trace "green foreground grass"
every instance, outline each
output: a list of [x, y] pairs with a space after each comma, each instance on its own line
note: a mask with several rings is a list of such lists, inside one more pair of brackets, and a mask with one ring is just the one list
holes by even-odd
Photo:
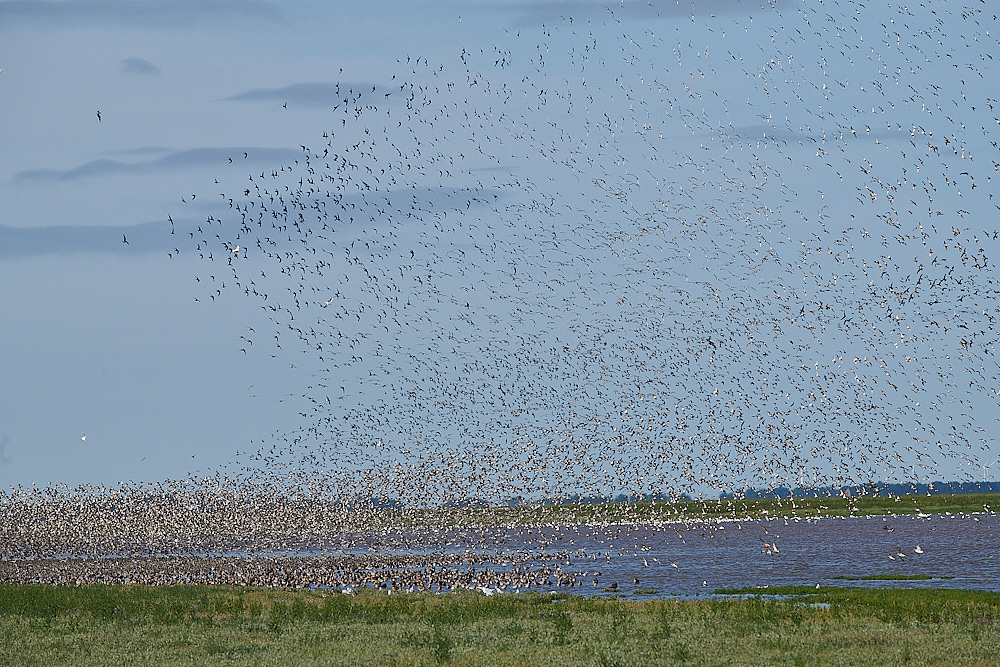
[[1000, 594], [974, 591], [835, 588], [770, 588], [767, 598], [627, 601], [534, 593], [485, 596], [477, 593], [393, 594], [369, 590], [354, 596], [337, 593], [199, 586], [145, 587], [0, 585], [0, 665], [130, 665], [134, 664], [329, 665], [843, 665], [1000, 665]]

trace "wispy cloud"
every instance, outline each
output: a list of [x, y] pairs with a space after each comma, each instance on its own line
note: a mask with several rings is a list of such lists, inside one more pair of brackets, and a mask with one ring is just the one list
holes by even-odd
[[17, 0], [0, 1], [0, 26], [9, 25], [16, 20], [55, 23], [115, 22], [142, 25], [156, 28], [195, 24], [205, 19], [236, 16], [284, 22], [280, 12], [275, 4], [255, 0]]
[[226, 98], [225, 101], [257, 102], [276, 102], [308, 107], [331, 107], [343, 102], [344, 98], [352, 99], [359, 93], [366, 97], [375, 95], [384, 103], [386, 94], [390, 93], [388, 100], [392, 100], [391, 89], [371, 82], [302, 82], [279, 88], [260, 88], [248, 90]]
[[0, 260], [34, 256], [75, 254], [80, 253], [115, 254], [119, 255], [155, 252], [168, 252], [180, 243], [177, 236], [170, 236], [170, 224], [166, 220], [127, 226], [86, 225], [76, 226], [64, 225], [24, 228], [0, 225]]
[[114, 159], [97, 159], [66, 170], [47, 168], [22, 171], [14, 175], [13, 181], [20, 183], [61, 182], [110, 176], [145, 174], [168, 170], [179, 170], [195, 167], [225, 165], [232, 161], [273, 164], [295, 160], [301, 156], [301, 151], [293, 149], [248, 147], [210, 147], [168, 152], [157, 157], [131, 162]]
[[[123, 256], [155, 252], [190, 251], [188, 232], [201, 223], [190, 216], [182, 218], [175, 216], [172, 223], [167, 219], [130, 225], [52, 225], [33, 227], [19, 227], [0, 225], [0, 261], [28, 257], [76, 254], [107, 254]], [[347, 230], [360, 228], [351, 226], [348, 208], [373, 211], [378, 206], [389, 206], [390, 201], [402, 211], [413, 211], [419, 214], [413, 221], [419, 220], [428, 215], [442, 215], [455, 210], [465, 211], [471, 207], [487, 207], [504, 198], [504, 190], [479, 187], [441, 187], [411, 188], [370, 193], [365, 198], [360, 194], [345, 196], [342, 201], [344, 214], [340, 224]], [[367, 220], [368, 213], [356, 214]], [[171, 235], [172, 226], [177, 232]], [[280, 234], [277, 242], [281, 245]]]
[[134, 156], [155, 155], [165, 155], [174, 152], [172, 149], [160, 146], [140, 146], [138, 147], [105, 151], [105, 154]]
[[556, 0], [539, 0], [535, 2], [496, 3], [483, 8], [490, 11], [513, 14], [515, 24], [523, 26], [538, 25], [564, 19], [584, 20], [616, 17], [623, 20], [648, 20], [737, 13], [754, 14], [762, 10], [783, 4], [784, 0], [630, 0], [622, 2], [575, 0], [564, 1]]
[[128, 74], [137, 75], [154, 75], [162, 73], [160, 69], [148, 61], [144, 59], [132, 57], [121, 60], [120, 64], [123, 72]]

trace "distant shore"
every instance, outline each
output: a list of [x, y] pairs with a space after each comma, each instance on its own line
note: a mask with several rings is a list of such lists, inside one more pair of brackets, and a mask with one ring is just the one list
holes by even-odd
[[773, 518], [815, 518], [845, 516], [910, 515], [948, 513], [979, 513], [1000, 510], [1000, 493], [956, 494], [889, 496], [852, 496], [692, 500], [665, 502], [610, 503], [531, 505], [504, 507], [470, 507], [401, 511], [397, 514], [400, 525], [438, 524], [486, 527], [495, 526], [624, 523], [653, 523], [683, 521], [730, 520], [753, 520]]

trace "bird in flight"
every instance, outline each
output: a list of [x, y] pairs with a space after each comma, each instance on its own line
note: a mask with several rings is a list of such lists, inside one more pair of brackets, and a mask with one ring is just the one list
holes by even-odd
[[83, 433], [82, 437], [81, 435], [81, 440], [84, 441], [86, 441], [87, 435], [86, 437], [86, 433]]
[[129, 244], [126, 235], [123, 234], [123, 241], [122, 239], [123, 244]]
[[101, 110], [97, 110], [96, 115], [100, 123], [101, 122], [102, 122], [101, 114]]

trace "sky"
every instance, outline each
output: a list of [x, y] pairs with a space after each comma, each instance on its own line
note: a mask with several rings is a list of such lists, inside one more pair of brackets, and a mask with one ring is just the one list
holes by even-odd
[[733, 489], [742, 485], [831, 483], [938, 478], [982, 479], [997, 463], [998, 373], [996, 354], [998, 201], [993, 198], [998, 159], [997, 20], [984, 4], [724, 0], [644, 2], [368, 2], [0, 1], [0, 485], [120, 484], [216, 475], [276, 475], [427, 501], [447, 497]]

